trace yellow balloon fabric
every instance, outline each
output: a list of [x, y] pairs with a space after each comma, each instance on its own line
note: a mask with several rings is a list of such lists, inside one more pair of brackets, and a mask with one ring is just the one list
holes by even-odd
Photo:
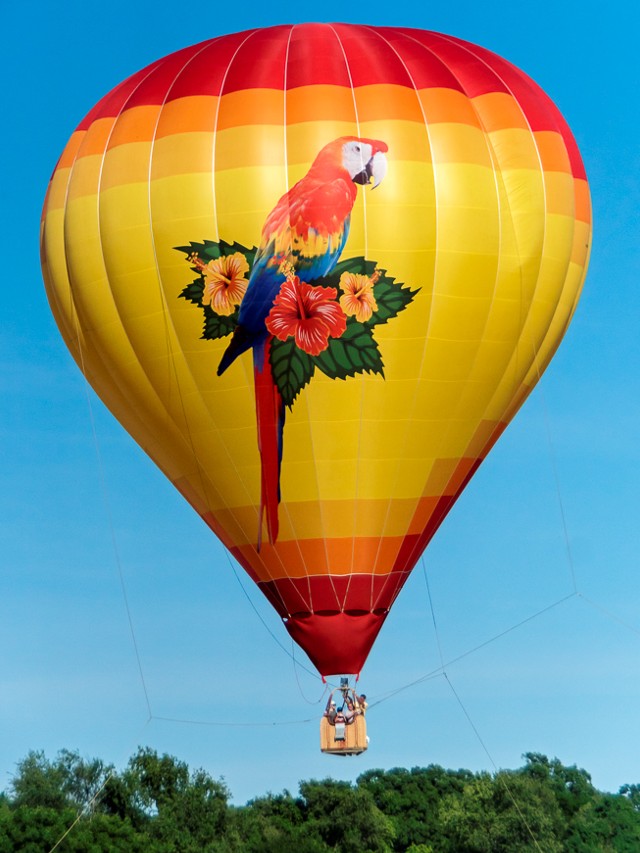
[[[42, 220], [42, 263], [49, 300], [62, 334], [75, 359], [104, 402], [249, 573], [281, 615], [289, 631], [324, 675], [359, 672], [391, 605], [416, 561], [468, 481], [545, 370], [569, 323], [584, 279], [592, 235], [587, 179], [573, 137], [554, 105], [526, 75], [491, 52], [451, 37], [409, 29], [307, 23], [222, 36], [173, 54], [128, 79], [99, 102], [73, 134], [51, 178]], [[217, 368], [230, 345], [233, 363]], [[266, 447], [273, 439], [281, 462]]]

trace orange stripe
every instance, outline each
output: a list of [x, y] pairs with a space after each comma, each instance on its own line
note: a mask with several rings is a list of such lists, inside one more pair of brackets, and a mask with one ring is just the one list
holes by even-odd
[[[402, 86], [385, 84], [359, 87], [352, 92], [349, 88], [327, 85], [307, 86], [288, 91], [286, 103], [286, 120], [288, 125], [327, 120], [353, 122], [357, 113], [359, 121], [399, 120], [424, 124], [423, 114], [429, 124], [459, 124], [482, 127], [473, 105], [482, 104], [482, 121], [491, 129], [527, 127], [512, 98], [504, 95], [484, 95], [472, 102], [462, 93], [447, 89], [424, 89], [417, 92]], [[133, 141], [150, 141], [156, 133], [157, 138], [192, 132], [213, 132], [218, 98], [214, 96], [192, 96], [171, 101], [162, 107], [155, 105], [139, 106], [123, 111], [116, 119], [109, 117], [96, 120], [91, 126], [92, 145], [82, 149], [82, 156], [102, 151], [115, 121], [116, 128], [109, 143], [111, 147]], [[253, 89], [230, 93], [222, 97], [216, 123], [219, 130], [243, 126], [283, 125], [285, 114], [283, 92], [271, 89]], [[77, 141], [73, 138], [84, 132], [76, 132], [63, 156], [73, 155], [77, 149]], [[158, 111], [160, 119], [156, 130]]]
[[443, 88], [419, 89], [418, 94], [428, 123], [459, 123], [480, 127], [480, 123], [469, 98], [461, 92]]
[[588, 183], [582, 179], [574, 179], [575, 199], [575, 214], [576, 218], [583, 222], [590, 223], [592, 218], [590, 193]]
[[487, 132], [512, 128], [530, 129], [517, 101], [510, 95], [506, 93], [487, 93], [472, 99], [472, 103], [481, 119], [482, 125]]
[[454, 459], [440, 459], [435, 461], [423, 493], [424, 496], [451, 496], [457, 493], [468, 474], [478, 460], [474, 458], [464, 458], [460, 460]]
[[544, 171], [554, 171], [565, 172], [571, 174], [571, 167], [565, 144], [560, 134], [553, 131], [537, 131], [534, 135]]
[[[375, 85], [356, 89], [354, 94], [359, 122], [397, 119], [424, 123], [423, 113], [420, 101], [415, 91], [404, 87], [383, 85]], [[351, 116], [354, 116], [354, 108], [352, 104]]]
[[87, 131], [80, 150], [78, 154], [79, 157], [92, 156], [97, 154], [102, 155], [105, 150], [114, 124], [117, 120], [117, 117], [105, 117], [97, 120], [91, 124]]
[[252, 89], [235, 92], [224, 95], [221, 100], [217, 126], [219, 130], [248, 125], [275, 125], [282, 126], [284, 121], [285, 107], [284, 92], [271, 89]]
[[161, 109], [161, 105], [145, 105], [126, 110], [118, 117], [109, 142], [109, 149], [127, 143], [149, 141], [153, 139], [156, 126]]
[[69, 168], [73, 163], [86, 134], [86, 131], [75, 131], [67, 143], [61, 156], [56, 166], [56, 170], [63, 168]]
[[279, 542], [274, 545], [263, 544], [257, 559], [255, 546], [240, 545], [236, 551], [251, 564], [256, 575], [262, 581], [286, 577], [299, 579], [330, 574], [338, 576], [361, 574], [384, 576], [390, 574], [405, 537], [360, 537], [339, 539], [334, 538]]
[[467, 447], [466, 452], [467, 457], [474, 457], [477, 459], [485, 458], [487, 451], [487, 447], [491, 445], [493, 436], [499, 426], [499, 424], [492, 420], [481, 420], [474, 434]]
[[[317, 505], [306, 502], [287, 502], [281, 512], [278, 546], [286, 542], [319, 541], [323, 539], [324, 531], [331, 531], [332, 538], [353, 540], [355, 524], [355, 538], [379, 540], [380, 536], [391, 539], [420, 534], [428, 524], [440, 498], [440, 494], [434, 493], [421, 498], [382, 500], [374, 499], [321, 501]], [[239, 507], [212, 511], [211, 517], [236, 545], [254, 545], [257, 539], [258, 521], [258, 508], [252, 504]], [[371, 523], [370, 519], [381, 519], [385, 520]], [[445, 483], [452, 473], [450, 468]]]
[[353, 94], [351, 89], [329, 85], [316, 85], [296, 88], [287, 92], [287, 124], [318, 121], [353, 121], [355, 113]]
[[576, 264], [580, 269], [584, 268], [586, 259], [588, 255], [589, 245], [591, 238], [591, 233], [590, 224], [581, 221], [577, 221], [575, 227], [575, 232], [574, 243], [571, 255], [571, 261]]
[[215, 96], [192, 96], [170, 101], [164, 105], [157, 128], [156, 139], [181, 133], [198, 132], [202, 131], [213, 132], [217, 107], [219, 98]]

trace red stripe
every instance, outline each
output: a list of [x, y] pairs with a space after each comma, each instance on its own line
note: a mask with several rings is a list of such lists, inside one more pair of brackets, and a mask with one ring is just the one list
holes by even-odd
[[[387, 612], [398, 589], [403, 584], [411, 569], [407, 566], [383, 575], [377, 575], [360, 573], [349, 575], [325, 575], [300, 578], [281, 579], [258, 583], [259, 588], [267, 596], [281, 616], [303, 616], [312, 613], [322, 613], [326, 614], [344, 611], [352, 613], [365, 612]], [[405, 553], [413, 555], [416, 537], [410, 537], [414, 541], [407, 544]]]
[[309, 85], [311, 81], [320, 85], [330, 85], [350, 87], [351, 83], [348, 68], [337, 35], [330, 26], [316, 25], [302, 25], [294, 27], [291, 37], [287, 67], [287, 90]]
[[460, 81], [450, 67], [431, 50], [430, 45], [437, 44], [438, 34], [410, 29], [381, 28], [377, 31], [399, 55], [409, 74], [413, 86], [418, 89], [431, 88], [446, 88], [458, 91], [463, 91]]
[[455, 38], [431, 32], [402, 28], [375, 28], [344, 24], [302, 24], [294, 27], [280, 26], [228, 35], [186, 48], [164, 58], [133, 75], [106, 95], [88, 114], [77, 128], [82, 131], [98, 118], [115, 116], [125, 107], [160, 104], [168, 100], [197, 95], [217, 95], [254, 88], [288, 89], [321, 84], [356, 87], [374, 84], [393, 84], [410, 88], [444, 87], [464, 92], [471, 98], [492, 92], [511, 92], [519, 103], [533, 131], [550, 130], [559, 132], [565, 141], [574, 176], [585, 179], [585, 171], [575, 140], [556, 106], [540, 88], [516, 67], [492, 52]]
[[285, 626], [296, 643], [302, 647], [318, 670], [324, 676], [338, 674], [359, 674], [386, 617], [386, 613], [374, 614], [369, 613], [354, 615], [343, 613], [335, 613], [328, 615], [312, 615], [295, 617], [285, 622]]
[[144, 77], [164, 60], [160, 60], [152, 65], [131, 76], [114, 88], [98, 102], [78, 125], [77, 130], [87, 130], [95, 120], [100, 118], [117, 116], [122, 110], [132, 92]]

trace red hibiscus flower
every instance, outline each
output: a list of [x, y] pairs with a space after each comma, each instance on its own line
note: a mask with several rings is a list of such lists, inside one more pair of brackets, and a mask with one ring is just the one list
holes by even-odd
[[328, 347], [329, 337], [338, 338], [344, 333], [346, 326], [346, 317], [336, 300], [337, 294], [336, 288], [309, 285], [293, 275], [288, 277], [282, 285], [266, 321], [267, 330], [280, 340], [284, 341], [293, 336], [298, 347], [310, 355], [317, 356]]

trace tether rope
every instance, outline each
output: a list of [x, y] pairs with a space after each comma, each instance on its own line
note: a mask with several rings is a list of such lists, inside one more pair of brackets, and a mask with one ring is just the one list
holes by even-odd
[[526, 828], [537, 850], [543, 852], [530, 826], [506, 780], [503, 775], [499, 777], [498, 770], [499, 770], [484, 740], [448, 676], [445, 671], [444, 677], [475, 735], [493, 767], [495, 772], [495, 778], [503, 785], [517, 812], [523, 824]]
[[[86, 374], [82, 344], [79, 327], [75, 329], [78, 339], [78, 347], [84, 383], [85, 395], [87, 402], [90, 423], [97, 463], [99, 484], [105, 513], [110, 534], [112, 549], [129, 628], [130, 634], [148, 714], [148, 719], [152, 718], [152, 712], [150, 700], [145, 678], [125, 582], [115, 529], [101, 451], [99, 443], [91, 398], [90, 387]], [[78, 323], [76, 313], [76, 324]]]

